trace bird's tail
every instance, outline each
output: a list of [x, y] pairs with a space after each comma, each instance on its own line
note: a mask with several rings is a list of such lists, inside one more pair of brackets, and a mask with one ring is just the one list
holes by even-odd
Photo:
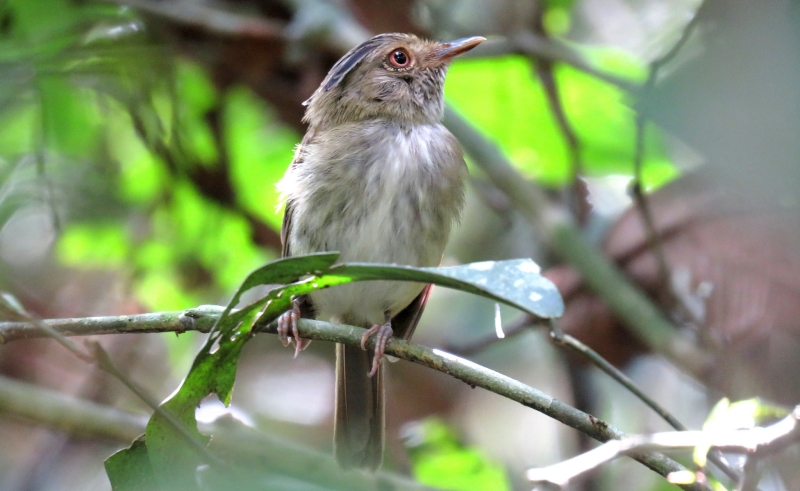
[[381, 466], [384, 448], [384, 403], [383, 366], [379, 367], [376, 374], [371, 378], [367, 376], [371, 368], [373, 353], [357, 347], [336, 344], [336, 395], [334, 442], [334, 453], [337, 461], [344, 470], [355, 467], [376, 470]]

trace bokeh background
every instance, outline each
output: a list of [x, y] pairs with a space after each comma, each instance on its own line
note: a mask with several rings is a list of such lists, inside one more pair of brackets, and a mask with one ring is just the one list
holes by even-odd
[[[546, 190], [554, 207], [569, 208], [587, 235], [640, 285], [676, 324], [717, 361], [710, 372], [692, 379], [633, 339], [612, 313], [548, 247], [543, 231], [531, 229], [472, 161], [466, 215], [452, 237], [444, 264], [532, 256], [558, 285], [568, 304], [562, 326], [610, 359], [690, 428], [699, 428], [717, 399], [758, 397], [790, 407], [800, 401], [800, 247], [800, 75], [800, 18], [796, 1], [698, 0], [396, 0], [197, 0], [7, 0], [0, 3], [0, 286], [39, 318], [78, 317], [188, 309], [203, 304], [226, 304], [246, 273], [280, 255], [278, 195], [275, 188], [303, 134], [302, 104], [342, 53], [372, 33], [402, 31], [442, 40], [481, 34], [489, 40], [451, 66], [445, 89], [447, 102], [501, 149], [521, 174]], [[401, 361], [388, 367], [388, 470], [421, 475], [451, 489], [529, 489], [523, 470], [559, 462], [591, 446], [580, 434], [529, 409], [427, 369]], [[546, 332], [527, 328], [494, 343], [494, 303], [438, 288], [413, 339], [418, 343], [449, 349], [582, 408], [633, 434], [668, 429], [667, 425], [610, 379], [551, 345]], [[264, 432], [328, 452], [331, 448], [333, 408], [333, 345], [316, 342], [297, 359], [272, 336], [262, 335], [245, 346], [231, 408], [209, 399], [197, 416], [207, 422], [228, 413]], [[102, 460], [130, 442], [54, 429], [0, 402], [0, 490], [110, 490]], [[118, 381], [84, 363], [50, 340], [27, 340], [0, 346], [0, 386], [9, 378], [143, 415], [150, 411]], [[100, 340], [130, 377], [160, 400], [169, 396], [187, 372], [202, 334], [107, 335]], [[575, 490], [658, 490], [675, 488], [637, 463], [619, 460], [575, 484]], [[797, 453], [788, 452], [768, 468], [762, 490], [797, 489]], [[653, 253], [641, 213], [631, 206], [631, 185], [646, 192], [667, 271]], [[502, 320], [508, 325], [526, 325], [517, 312], [502, 308]]]

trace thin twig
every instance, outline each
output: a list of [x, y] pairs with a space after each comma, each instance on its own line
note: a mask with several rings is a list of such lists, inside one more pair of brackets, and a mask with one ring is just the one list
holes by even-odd
[[132, 6], [145, 13], [164, 18], [182, 25], [198, 28], [217, 34], [228, 36], [239, 36], [264, 39], [281, 39], [285, 37], [284, 26], [279, 22], [261, 17], [240, 14], [217, 8], [207, 2], [190, 1], [182, 0], [153, 1], [145, 0], [105, 0], [115, 3]]
[[[671, 282], [671, 273], [650, 206], [642, 184], [642, 171], [645, 149], [645, 132], [648, 118], [642, 109], [637, 111], [635, 119], [635, 134], [634, 171], [631, 186], [632, 197], [641, 215], [647, 235], [648, 246], [653, 250], [659, 271], [660, 291], [669, 292], [673, 300], [680, 304], [680, 296], [674, 294]], [[700, 17], [699, 13], [702, 8], [702, 3], [696, 13], [683, 30], [679, 39], [666, 53], [651, 63], [647, 79], [641, 90], [640, 97], [645, 98], [651, 94], [661, 69], [664, 65], [673, 59], [685, 44], [694, 30]], [[691, 309], [684, 309], [687, 313], [691, 313]]]
[[[219, 464], [223, 462], [208, 450], [204, 443], [200, 442], [185, 426], [171, 414], [161, 408], [159, 402], [136, 384], [114, 364], [103, 348], [95, 341], [87, 341], [86, 345], [89, 351], [82, 350], [66, 336], [69, 334], [60, 331], [46, 322], [32, 316], [20, 308], [16, 308], [16, 313], [25, 319], [26, 330], [38, 332], [40, 336], [27, 336], [31, 337], [48, 337], [55, 340], [83, 362], [94, 365], [116, 378], [167, 422], [194, 447], [207, 463]], [[0, 336], [0, 342], [6, 342], [7, 338]], [[8, 303], [6, 299], [3, 299], [4, 305]]]
[[583, 184], [579, 176], [583, 175], [583, 167], [581, 147], [580, 141], [567, 116], [555, 78], [553, 62], [541, 59], [534, 59], [534, 65], [535, 71], [544, 88], [551, 112], [563, 136], [570, 155], [570, 172], [572, 185], [567, 194], [572, 196], [568, 201], [575, 217], [580, 224], [584, 224], [588, 210], [585, 200], [585, 194], [582, 190]]
[[522, 177], [503, 154], [500, 149], [451, 108], [446, 107], [444, 123], [460, 141], [464, 149], [477, 165], [496, 186], [507, 195], [514, 206], [531, 225], [545, 234], [554, 253], [558, 254], [579, 271], [586, 282], [610, 307], [622, 320], [631, 333], [643, 343], [672, 360], [680, 367], [701, 379], [714, 363], [709, 355], [695, 346], [693, 341], [682, 336], [656, 305], [593, 245], [586, 238], [565, 211], [551, 205], [541, 189]]
[[147, 422], [147, 416], [130, 413], [113, 407], [103, 405], [0, 375], [0, 412], [74, 434], [107, 438], [125, 442], [129, 442], [143, 433]]
[[[574, 337], [563, 332], [554, 318], [550, 322], [550, 335], [555, 344], [565, 347], [585, 358], [602, 371], [608, 375], [654, 411], [671, 426], [678, 431], [687, 431], [686, 426], [681, 423], [673, 415], [645, 393], [626, 375], [592, 349]], [[742, 481], [742, 477], [737, 471], [733, 469], [720, 453], [712, 450], [707, 459], [715, 464], [718, 468], [737, 484]]]
[[599, 70], [590, 64], [581, 53], [557, 40], [539, 35], [527, 30], [521, 30], [511, 34], [505, 43], [499, 42], [494, 43], [476, 52], [475, 56], [486, 52], [493, 53], [512, 52], [540, 58], [555, 62], [562, 62], [598, 79], [615, 86], [627, 92], [634, 93], [639, 92], [639, 85], [610, 73]]
[[548, 467], [528, 470], [528, 478], [533, 481], [547, 483], [560, 487], [564, 486], [572, 479], [583, 473], [593, 469], [622, 455], [634, 455], [640, 452], [656, 450], [691, 449], [704, 445], [731, 452], [755, 455], [771, 454], [784, 449], [788, 446], [800, 443], [800, 405], [790, 416], [768, 427], [745, 430], [723, 431], [689, 431], [660, 433], [627, 437], [606, 443], [597, 448], [573, 458]]
[[95, 341], [87, 341], [87, 345], [91, 350], [95, 359], [98, 367], [115, 377], [144, 402], [160, 417], [167, 421], [198, 453], [206, 462], [218, 465], [222, 465], [223, 461], [218, 457], [209, 451], [205, 443], [196, 438], [188, 428], [172, 414], [162, 408], [158, 400], [155, 399], [123, 373], [119, 369], [112, 361], [105, 350]]
[[[616, 381], [653, 410], [671, 426], [678, 431], [687, 431], [686, 427], [669, 412], [646, 394], [626, 375], [589, 347], [572, 336], [564, 333], [560, 328], [556, 320], [551, 320], [549, 325], [551, 338], [556, 345], [565, 347], [585, 358], [591, 363]], [[503, 328], [506, 338], [519, 334], [528, 328], [547, 327], [545, 322], [526, 315], [520, 317]], [[496, 335], [490, 334], [474, 342], [446, 349], [460, 355], [469, 356], [501, 340]], [[709, 454], [708, 459], [737, 484], [741, 482], [742, 476], [727, 463], [720, 453], [715, 450]]]
[[590, 361], [594, 365], [611, 377], [654, 411], [671, 426], [678, 431], [685, 431], [688, 429], [678, 421], [674, 416], [648, 396], [626, 375], [592, 349], [572, 336], [563, 332], [558, 325], [557, 321], [551, 320], [550, 336], [554, 343], [560, 346], [565, 347]]
[[758, 466], [761, 459], [754, 455], [747, 457], [744, 466], [743, 473], [744, 477], [736, 491], [755, 491], [761, 476]]

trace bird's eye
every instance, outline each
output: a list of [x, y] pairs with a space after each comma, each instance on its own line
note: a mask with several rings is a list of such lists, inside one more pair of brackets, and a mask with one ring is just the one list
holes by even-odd
[[402, 48], [398, 48], [390, 53], [389, 58], [389, 63], [393, 66], [399, 68], [404, 68], [409, 66], [411, 60], [410, 56], [406, 50]]

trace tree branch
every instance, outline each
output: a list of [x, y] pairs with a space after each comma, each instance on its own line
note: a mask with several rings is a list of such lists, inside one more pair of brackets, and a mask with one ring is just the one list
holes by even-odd
[[138, 10], [147, 14], [167, 19], [178, 24], [202, 29], [225, 36], [248, 37], [267, 39], [281, 39], [285, 37], [284, 26], [279, 22], [264, 17], [245, 15], [217, 8], [207, 2], [185, 1], [121, 0], [105, 0], [114, 3], [132, 6]]
[[[244, 426], [225, 417], [213, 423], [200, 425], [201, 433], [214, 435], [210, 449], [216, 454], [226, 455], [239, 465], [252, 461], [257, 464], [259, 469], [290, 475], [301, 476], [311, 482], [326, 484], [326, 489], [345, 489], [349, 491], [365, 491], [379, 489], [392, 489], [398, 491], [435, 491], [403, 476], [387, 472], [380, 472], [373, 474], [341, 472], [331, 455], [276, 438], [270, 435]], [[78, 435], [106, 438], [128, 443], [144, 433], [147, 422], [147, 417], [8, 378], [0, 375], [0, 412], [14, 417]]]
[[[449, 375], [474, 387], [480, 387], [529, 407], [580, 431], [601, 442], [625, 437], [622, 432], [605, 422], [518, 381], [472, 362], [443, 351], [422, 346], [392, 337], [386, 347], [386, 353], [433, 369]], [[182, 332], [190, 330], [208, 331], [222, 312], [222, 307], [204, 306], [181, 312], [169, 312], [127, 316], [116, 316], [79, 319], [58, 319], [41, 321], [48, 326], [65, 335], [77, 335], [145, 332]], [[299, 322], [299, 331], [302, 338], [359, 346], [365, 329], [357, 327], [304, 319]], [[686, 468], [663, 455], [655, 453], [641, 453], [634, 458], [663, 476]], [[0, 333], [4, 341], [42, 336], [39, 329], [29, 323], [13, 322], [0, 323]], [[273, 322], [259, 331], [275, 334], [277, 324]], [[695, 484], [684, 487], [695, 491], [708, 490], [705, 486]], [[374, 349], [374, 338], [369, 338], [367, 349]]]
[[676, 328], [641, 290], [637, 287], [593, 245], [588, 241], [565, 211], [550, 204], [542, 189], [520, 175], [497, 147], [449, 106], [445, 112], [445, 124], [459, 140], [465, 150], [498, 188], [507, 195], [516, 209], [537, 229], [545, 232], [552, 250], [579, 271], [587, 283], [611, 308], [622, 320], [632, 334], [655, 351], [660, 353], [690, 373], [700, 378], [712, 365], [711, 357], [697, 347], [688, 339], [680, 335]]
[[552, 484], [560, 488], [564, 486], [572, 479], [622, 455], [628, 455], [643, 451], [683, 449], [693, 449], [699, 446], [707, 445], [720, 450], [760, 457], [782, 451], [788, 446], [800, 443], [800, 405], [791, 415], [768, 427], [729, 431], [693, 431], [671, 432], [632, 436], [609, 442], [597, 448], [578, 456], [551, 466], [528, 470], [528, 478], [532, 481]]
[[43, 424], [56, 429], [80, 435], [108, 438], [125, 442], [129, 442], [143, 433], [147, 420], [146, 416], [138, 415], [107, 406], [103, 406], [89, 401], [5, 377], [0, 375], [0, 412], [25, 420]]
[[[713, 360], [690, 340], [680, 335], [676, 328], [641, 290], [637, 287], [593, 245], [588, 241], [566, 212], [551, 205], [543, 190], [521, 176], [497, 146], [448, 106], [445, 110], [444, 123], [459, 140], [464, 149], [498, 189], [505, 193], [513, 205], [536, 229], [544, 231], [548, 238], [552, 249], [580, 272], [589, 286], [618, 314], [632, 334], [645, 344], [674, 362], [698, 378], [710, 369]], [[347, 10], [325, 3], [328, 9], [335, 9], [323, 19], [317, 18], [313, 29], [306, 29], [305, 36], [316, 33], [322, 36], [318, 41], [343, 52], [370, 35]], [[318, 6], [319, 0], [283, 0], [299, 16], [310, 6]], [[524, 32], [518, 40], [521, 44], [525, 39]]]

